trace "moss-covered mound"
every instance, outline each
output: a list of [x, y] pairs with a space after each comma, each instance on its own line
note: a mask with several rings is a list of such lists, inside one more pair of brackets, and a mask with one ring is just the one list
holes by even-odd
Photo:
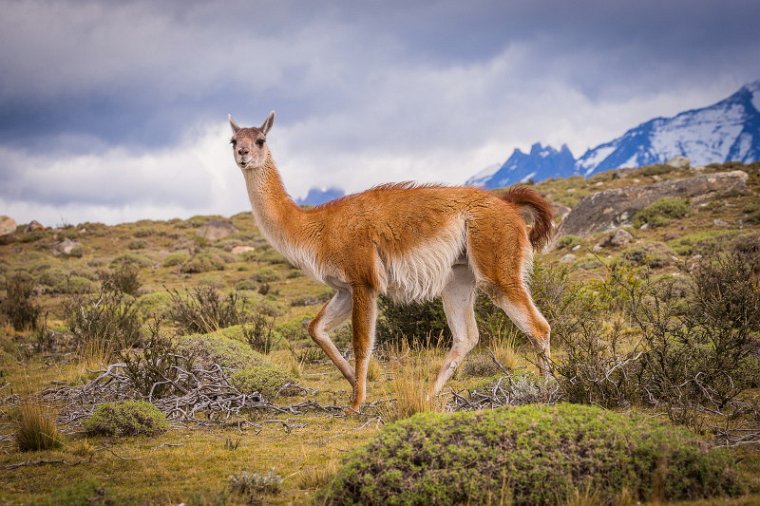
[[252, 349], [246, 344], [223, 335], [221, 330], [210, 334], [198, 334], [180, 337], [177, 342], [178, 349], [183, 353], [191, 354], [206, 365], [218, 364], [225, 368], [240, 369], [260, 364], [264, 362], [262, 355]]
[[96, 435], [119, 436], [144, 435], [151, 435], [159, 433], [167, 429], [169, 425], [165, 415], [153, 405], [144, 401], [124, 401], [105, 403], [98, 405], [91, 416], [82, 423], [89, 434]]
[[578, 491], [591, 491], [612, 504], [623, 493], [639, 498], [686, 499], [740, 493], [740, 487], [723, 452], [706, 451], [698, 438], [686, 429], [666, 425], [641, 416], [620, 414], [589, 406], [561, 404], [556, 406], [534, 405], [483, 412], [466, 412], [447, 415], [424, 413], [388, 426], [370, 443], [350, 456], [326, 492], [327, 504], [395, 505], [508, 503], [529, 505], [562, 503]]
[[264, 364], [239, 370], [230, 375], [230, 381], [241, 393], [251, 394], [257, 392], [262, 395], [267, 399], [271, 399], [277, 396], [285, 386], [293, 381], [289, 374], [280, 368], [269, 364]]

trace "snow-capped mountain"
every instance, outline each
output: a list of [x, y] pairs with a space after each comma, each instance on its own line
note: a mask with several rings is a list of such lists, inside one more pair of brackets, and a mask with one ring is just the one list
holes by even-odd
[[627, 131], [620, 137], [589, 150], [577, 160], [578, 170], [584, 175], [621, 167], [634, 167], [665, 162], [676, 156], [685, 156], [695, 165], [729, 161], [751, 162], [760, 159], [760, 80], [744, 86], [730, 97], [708, 107], [683, 112], [671, 118], [655, 118]]
[[535, 143], [528, 154], [524, 153], [519, 149], [515, 149], [513, 153], [503, 164], [489, 167], [469, 179], [465, 184], [489, 188], [497, 188], [520, 182], [526, 182], [530, 180], [538, 181], [553, 177], [565, 177], [573, 175], [575, 171], [575, 158], [565, 144], [559, 151], [550, 146], [543, 146], [539, 143]]
[[[528, 179], [538, 181], [551, 177], [563, 177], [575, 174], [590, 175], [594, 173], [624, 167], [634, 167], [665, 162], [676, 156], [685, 156], [695, 165], [729, 161], [750, 162], [760, 160], [760, 79], [745, 86], [729, 97], [705, 108], [686, 111], [670, 118], [655, 118], [630, 129], [621, 136], [587, 151], [578, 160], [572, 159], [572, 168], [568, 168], [572, 155], [565, 146], [559, 152], [550, 147], [542, 148], [540, 144], [535, 144], [528, 156], [516, 150], [503, 166], [491, 174], [486, 173], [470, 178], [466, 184], [493, 188], [515, 183]], [[551, 154], [539, 159], [543, 153], [550, 150]]]
[[323, 188], [312, 187], [308, 192], [306, 197], [302, 199], [296, 199], [296, 202], [300, 205], [308, 205], [315, 206], [338, 198], [342, 197], [346, 194], [343, 189], [337, 187]]

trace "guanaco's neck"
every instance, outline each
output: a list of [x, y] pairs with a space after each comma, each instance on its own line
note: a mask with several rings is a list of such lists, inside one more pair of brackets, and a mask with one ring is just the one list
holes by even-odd
[[299, 244], [299, 232], [302, 227], [304, 211], [300, 209], [286, 192], [283, 183], [270, 154], [262, 168], [243, 170], [249, 197], [258, 226], [267, 239], [283, 254], [287, 248]]

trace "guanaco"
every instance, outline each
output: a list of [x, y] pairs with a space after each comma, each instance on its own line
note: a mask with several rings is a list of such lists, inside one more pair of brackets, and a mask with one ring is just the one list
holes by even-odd
[[[525, 333], [536, 350], [541, 374], [547, 374], [550, 354], [550, 326], [534, 304], [526, 283], [535, 250], [544, 245], [552, 229], [552, 212], [549, 203], [533, 189], [516, 186], [499, 195], [476, 188], [406, 183], [386, 184], [309, 209], [301, 209], [286, 192], [266, 140], [276, 116], [271, 112], [260, 127], [242, 128], [229, 116], [233, 133], [231, 141], [235, 161], [243, 173], [252, 210], [261, 233], [291, 263], [313, 278], [332, 287], [336, 292], [309, 325], [309, 333], [353, 387], [351, 410], [358, 410], [365, 400], [367, 368], [374, 344], [378, 297], [381, 293], [399, 302], [422, 301], [441, 296], [453, 344], [429, 393], [436, 395], [480, 338], [473, 309], [477, 288], [483, 291]], [[354, 369], [341, 354], [327, 333], [352, 317]], [[529, 210], [534, 219], [530, 231], [521, 210]]]

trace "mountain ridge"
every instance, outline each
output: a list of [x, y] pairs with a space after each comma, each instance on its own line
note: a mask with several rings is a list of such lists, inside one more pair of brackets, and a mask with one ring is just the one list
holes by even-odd
[[[695, 165], [733, 161], [748, 163], [760, 160], [760, 79], [744, 85], [733, 94], [711, 105], [683, 111], [671, 117], [658, 116], [627, 130], [620, 136], [589, 149], [576, 159], [565, 145], [558, 151], [550, 146], [542, 146], [539, 142], [533, 145], [528, 157], [517, 148], [502, 166], [490, 175], [477, 175], [468, 179], [465, 184], [487, 188], [495, 188], [532, 180], [537, 182], [553, 177], [567, 177], [578, 174], [587, 177], [595, 173], [626, 167], [638, 167], [666, 162], [676, 156], [685, 156]], [[539, 158], [543, 152], [549, 152], [553, 155], [548, 161]], [[567, 153], [573, 158], [573, 168], [569, 167]], [[533, 153], [537, 145], [543, 151]], [[566, 151], [562, 156], [555, 156]]]

